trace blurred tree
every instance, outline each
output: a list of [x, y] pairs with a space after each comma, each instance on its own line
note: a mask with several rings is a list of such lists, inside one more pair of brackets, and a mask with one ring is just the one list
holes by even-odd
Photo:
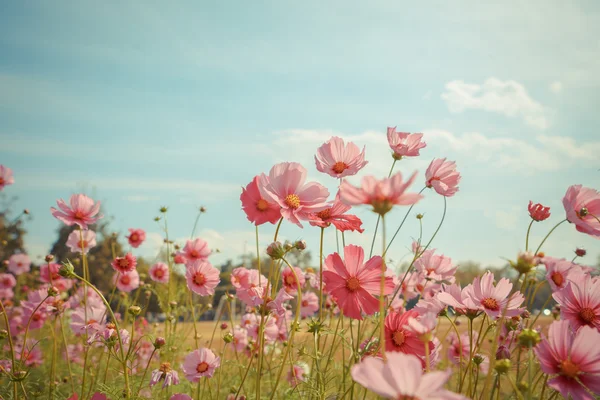
[[0, 260], [6, 260], [12, 255], [16, 253], [25, 253], [24, 235], [27, 233], [23, 227], [24, 220], [31, 218], [28, 211], [23, 211], [16, 217], [12, 217], [10, 208], [16, 199], [16, 197], [8, 198], [4, 193], [0, 198]]

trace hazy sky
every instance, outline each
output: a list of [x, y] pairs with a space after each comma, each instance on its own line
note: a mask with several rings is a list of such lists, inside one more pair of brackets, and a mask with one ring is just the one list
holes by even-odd
[[[315, 150], [334, 133], [365, 147], [369, 163], [362, 173], [384, 177], [392, 162], [385, 138], [386, 126], [398, 126], [399, 131], [424, 132], [427, 145], [420, 158], [401, 161], [396, 168], [406, 174], [420, 171], [414, 192], [423, 188], [424, 172], [432, 158], [445, 157], [456, 161], [463, 177], [458, 195], [448, 200], [448, 215], [434, 246], [457, 261], [472, 260], [498, 266], [524, 248], [528, 200], [551, 206], [551, 220], [533, 225], [532, 243], [537, 244], [553, 224], [564, 218], [561, 200], [568, 186], [577, 183], [600, 189], [600, 113], [600, 7], [597, 2], [529, 1], [492, 4], [449, 2], [327, 2], [153, 2], [3, 2], [0, 14], [0, 163], [13, 168], [16, 182], [4, 192], [19, 197], [16, 209], [29, 207], [34, 218], [28, 225], [27, 248], [35, 256], [46, 254], [60, 224], [49, 213], [57, 198], [66, 198], [84, 188], [102, 201], [116, 231], [123, 233], [130, 227], [147, 229], [149, 238], [136, 254], [155, 256], [163, 239], [154, 219], [160, 206], [169, 206], [170, 236], [182, 241], [189, 236], [200, 204], [209, 210], [200, 220], [199, 235], [224, 252], [212, 258], [215, 264], [254, 247], [254, 229], [240, 209], [239, 193], [253, 176], [282, 161], [300, 161], [309, 171], [309, 178], [325, 184], [335, 195], [336, 181], [316, 170], [313, 158]], [[412, 238], [418, 236], [415, 212], [424, 212], [424, 235], [427, 240], [440, 220], [443, 199], [427, 190], [425, 200], [417, 206], [389, 255], [394, 261], [406, 257]], [[599, 241], [576, 232], [572, 225], [564, 224], [543, 248], [550, 255], [570, 258], [575, 247], [581, 244], [591, 253], [583, 262], [594, 263], [600, 251]], [[285, 223], [281, 232], [285, 239], [305, 238], [315, 256], [318, 251], [318, 229], [305, 224], [303, 231]], [[367, 207], [353, 210], [364, 220], [365, 233], [347, 235], [347, 242], [368, 244], [372, 236], [375, 219]], [[393, 231], [407, 210], [398, 208], [388, 215], [388, 230]], [[260, 226], [262, 245], [267, 245], [275, 227]], [[335, 234], [329, 229], [325, 246], [327, 254], [335, 249]]]

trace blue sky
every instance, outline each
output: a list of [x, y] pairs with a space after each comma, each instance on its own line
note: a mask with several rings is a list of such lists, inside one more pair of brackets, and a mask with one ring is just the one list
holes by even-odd
[[[275, 162], [296, 161], [308, 167], [310, 180], [317, 180], [336, 192], [334, 179], [317, 172], [313, 160], [314, 150], [334, 133], [365, 147], [370, 163], [363, 172], [383, 178], [392, 162], [385, 140], [386, 126], [398, 126], [399, 131], [424, 132], [428, 145], [419, 159], [403, 160], [396, 168], [407, 174], [420, 171], [414, 191], [421, 189], [427, 164], [436, 156], [456, 160], [463, 177], [459, 194], [449, 200], [447, 221], [433, 245], [457, 261], [474, 260], [497, 267], [523, 249], [528, 219], [526, 207], [529, 200], [552, 206], [552, 220], [534, 225], [532, 242], [537, 244], [552, 225], [564, 217], [560, 200], [571, 183], [600, 188], [600, 143], [598, 107], [600, 103], [600, 6], [595, 2], [509, 2], [496, 5], [470, 3], [467, 8], [441, 1], [418, 5], [396, 2], [218, 2], [65, 2], [4, 2], [0, 19], [0, 163], [13, 168], [17, 183], [4, 191], [20, 197], [16, 208], [29, 208], [35, 218], [28, 224], [28, 251], [35, 256], [46, 254], [59, 224], [48, 212], [57, 199], [85, 190], [102, 201], [116, 231], [123, 233], [131, 226], [149, 231], [148, 242], [137, 253], [152, 257], [161, 244], [161, 231], [153, 220], [160, 206], [169, 205], [170, 235], [182, 241], [189, 235], [200, 204], [209, 210], [200, 220], [199, 234], [223, 252], [212, 259], [216, 264], [253, 248], [254, 231], [240, 208], [239, 193], [255, 174], [268, 171]], [[599, 253], [598, 241], [576, 232], [573, 226], [562, 225], [546, 244], [547, 254], [570, 258], [575, 246], [585, 246], [591, 254], [584, 261], [594, 263]], [[442, 199], [428, 190], [426, 199], [413, 211], [425, 213], [424, 237], [431, 235], [441, 216]], [[389, 254], [396, 261], [406, 256], [412, 237], [418, 236], [418, 227], [412, 217]], [[286, 239], [305, 238], [316, 256], [319, 228], [298, 229], [286, 223], [281, 232]], [[349, 235], [346, 241], [367, 245], [373, 232], [374, 216], [364, 207], [355, 210], [368, 228], [363, 236]], [[390, 232], [406, 212], [398, 208], [387, 219]], [[325, 247], [327, 254], [335, 249], [335, 235], [328, 231]], [[262, 226], [260, 239], [265, 247], [274, 228]]]

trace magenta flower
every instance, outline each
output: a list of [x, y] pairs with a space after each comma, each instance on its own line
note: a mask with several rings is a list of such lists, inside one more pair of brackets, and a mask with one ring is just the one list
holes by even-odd
[[443, 255], [437, 255], [434, 250], [427, 250], [421, 253], [423, 254], [415, 261], [414, 266], [416, 271], [423, 274], [428, 278], [437, 281], [449, 281], [450, 283], [454, 283], [454, 275], [458, 267], [453, 265], [451, 258]]
[[203, 376], [212, 377], [216, 368], [220, 367], [220, 357], [216, 356], [209, 348], [200, 348], [188, 354], [185, 358], [182, 368], [186, 378], [191, 382], [194, 383], [198, 382]]
[[248, 220], [258, 226], [268, 222], [273, 224], [277, 223], [281, 216], [280, 206], [275, 202], [269, 202], [261, 193], [259, 189], [260, 182], [268, 182], [268, 178], [263, 174], [260, 176], [255, 176], [251, 182], [243, 189], [240, 199], [242, 203], [242, 207], [247, 216]]
[[523, 310], [518, 307], [524, 302], [524, 296], [518, 291], [510, 295], [513, 286], [508, 279], [504, 278], [500, 279], [494, 287], [494, 275], [488, 271], [481, 278], [476, 276], [472, 285], [465, 288], [467, 296], [463, 301], [467, 308], [479, 310], [485, 312], [490, 318], [499, 318], [504, 312], [504, 316], [511, 317], [519, 315]]
[[81, 231], [77, 230], [73, 230], [69, 235], [66, 244], [72, 252], [82, 253], [82, 246], [81, 235], [83, 238], [83, 251], [87, 254], [89, 250], [97, 245], [95, 232], [88, 230]]
[[365, 159], [365, 148], [361, 152], [358, 146], [351, 142], [345, 144], [343, 139], [334, 136], [327, 142], [317, 149], [317, 153], [315, 156], [315, 161], [317, 170], [327, 174], [335, 178], [342, 178], [348, 176], [354, 175], [368, 163]]
[[146, 233], [145, 231], [141, 229], [137, 229], [129, 228], [130, 235], [125, 237], [127, 238], [129, 243], [133, 248], [137, 248], [143, 243], [146, 238]]
[[205, 296], [214, 294], [214, 290], [220, 281], [220, 274], [219, 270], [215, 268], [208, 262], [198, 262], [200, 263], [195, 263], [186, 270], [186, 279], [188, 288], [200, 296]]
[[426, 170], [426, 186], [435, 190], [439, 194], [443, 196], [450, 197], [454, 195], [458, 190], [458, 186], [461, 176], [456, 170], [456, 163], [448, 161], [445, 159], [434, 159]]
[[302, 295], [301, 310], [301, 317], [306, 318], [304, 317], [309, 317], [315, 314], [319, 309], [319, 299], [317, 295], [313, 292], [307, 292]]
[[15, 287], [16, 285], [16, 281], [15, 277], [11, 274], [7, 273], [4, 273], [0, 274], [0, 289], [11, 289]]
[[393, 155], [395, 159], [400, 159], [403, 157], [412, 157], [419, 156], [420, 149], [426, 147], [426, 143], [421, 141], [423, 134], [421, 133], [413, 133], [413, 134], [402, 132], [396, 132], [396, 127], [387, 127], [387, 134], [388, 144], [394, 153]]
[[282, 270], [281, 275], [283, 285], [285, 289], [288, 293], [295, 294], [297, 293], [298, 283], [302, 289], [305, 284], [305, 277], [303, 272], [299, 267], [294, 267], [294, 271], [293, 273], [290, 267], [287, 267]]
[[468, 399], [463, 396], [447, 390], [443, 388], [451, 374], [451, 370], [423, 373], [420, 360], [412, 355], [400, 353], [388, 353], [386, 362], [379, 358], [373, 357], [366, 357], [359, 363], [354, 365], [351, 370], [352, 378], [358, 383], [386, 399], [418, 399], [457, 400]]
[[8, 263], [8, 270], [15, 275], [20, 275], [30, 271], [31, 261], [28, 255], [20, 253], [21, 254], [14, 254], [9, 258]]
[[596, 190], [578, 185], [574, 185], [569, 187], [563, 199], [563, 205], [565, 209], [568, 221], [575, 224], [578, 231], [596, 237], [600, 236], [600, 193]]
[[128, 272], [121, 273], [117, 272], [113, 278], [113, 282], [120, 291], [125, 292], [130, 292], [138, 288], [140, 284], [140, 280], [138, 271], [134, 269]]
[[149, 269], [149, 273], [151, 280], [161, 283], [169, 283], [169, 270], [168, 266], [164, 263], [158, 262]]
[[297, 361], [290, 370], [287, 375], [287, 381], [291, 387], [295, 387], [302, 382], [307, 381], [310, 373], [310, 367], [305, 362]]
[[[333, 253], [326, 258], [325, 263], [327, 270], [322, 273], [327, 292], [333, 296], [344, 315], [354, 319], [362, 319], [361, 312], [371, 316], [379, 309], [379, 299], [375, 297], [380, 295], [381, 287], [381, 265], [383, 261], [381, 257], [375, 256], [364, 263], [364, 252], [361, 246], [349, 245], [344, 248], [344, 262], [338, 253]], [[385, 295], [391, 294], [394, 289], [393, 277], [385, 277]]]
[[[409, 327], [409, 320], [418, 318], [419, 314], [414, 309], [403, 313], [391, 312], [385, 317], [385, 347], [387, 352], [400, 352], [417, 356], [424, 365], [425, 353], [425, 347], [424, 342], [420, 339], [418, 334], [414, 330]], [[434, 348], [433, 343], [430, 341], [430, 350]]]
[[371, 176], [366, 176], [362, 178], [361, 187], [357, 188], [344, 180], [340, 186], [340, 195], [341, 201], [348, 205], [356, 205], [365, 204], [373, 206], [373, 211], [381, 215], [385, 214], [392, 209], [394, 205], [411, 205], [416, 203], [423, 197], [419, 194], [415, 193], [405, 193], [408, 188], [414, 181], [416, 177], [416, 172], [405, 182], [403, 182], [402, 174], [398, 172], [390, 178], [386, 178], [379, 181]]
[[4, 166], [5, 165], [0, 165], [0, 191], [2, 191], [4, 187], [10, 185], [14, 183], [14, 179], [12, 169], [9, 168]]
[[116, 257], [111, 263], [111, 265], [115, 271], [122, 273], [126, 273], [132, 271], [136, 268], [137, 262], [137, 258], [130, 253], [128, 253], [123, 257]]
[[335, 199], [330, 208], [325, 209], [316, 213], [311, 213], [309, 216], [309, 221], [310, 225], [324, 228], [329, 227], [332, 223], [340, 232], [349, 231], [357, 231], [361, 233], [365, 230], [361, 228], [362, 222], [356, 215], [344, 214], [352, 208], [344, 203], [340, 200], [340, 192], [338, 191]]
[[307, 220], [310, 213], [317, 212], [327, 208], [326, 200], [329, 195], [328, 189], [316, 182], [305, 183], [307, 172], [303, 166], [297, 163], [289, 162], [283, 162], [272, 167], [269, 173], [268, 180], [264, 175], [261, 179], [259, 186], [262, 195], [268, 200], [278, 204], [281, 208], [281, 214], [284, 218], [302, 228], [301, 220]]
[[600, 333], [595, 329], [585, 325], [575, 332], [567, 321], [555, 321], [549, 326], [548, 335], [534, 349], [543, 372], [554, 377], [548, 381], [548, 386], [560, 392], [563, 398], [571, 398], [575, 400], [583, 400], [594, 399], [583, 387], [586, 387], [597, 396], [600, 392], [600, 348], [597, 344], [600, 340]]
[[180, 393], [178, 393], [173, 395], [168, 399], [171, 400], [194, 400], [189, 395]]
[[539, 203], [535, 204], [534, 204], [530, 201], [528, 206], [528, 210], [531, 218], [534, 220], [538, 222], [543, 221], [550, 217], [550, 207], [546, 207]]
[[567, 284], [565, 288], [553, 293], [553, 298], [560, 306], [561, 319], [569, 320], [573, 328], [577, 329], [583, 326], [590, 326], [600, 331], [600, 279], [592, 277], [586, 274], [578, 277], [575, 281]]
[[578, 281], [582, 279], [585, 272], [579, 265], [565, 259], [559, 259], [551, 257], [545, 257], [541, 260], [547, 269], [546, 278], [552, 289], [552, 291], [556, 291], [565, 288], [569, 282]]
[[100, 202], [94, 203], [94, 200], [83, 194], [75, 194], [70, 197], [70, 207], [60, 198], [57, 203], [60, 210], [51, 207], [51, 212], [54, 217], [66, 224], [70, 226], [76, 224], [82, 229], [88, 229], [88, 225], [93, 224], [103, 217], [102, 215], [98, 213], [100, 209]]
[[179, 384], [179, 379], [177, 371], [173, 370], [169, 362], [164, 362], [160, 364], [160, 368], [153, 371], [152, 372], [149, 386], [151, 387], [155, 385], [160, 381], [163, 380], [162, 388], [164, 388], [171, 385], [175, 385]]
[[196, 264], [207, 261], [208, 257], [211, 253], [207, 242], [199, 238], [193, 240], [188, 240], [185, 245], [182, 252], [178, 253], [180, 255], [184, 257], [185, 261], [186, 267], [189, 267]]

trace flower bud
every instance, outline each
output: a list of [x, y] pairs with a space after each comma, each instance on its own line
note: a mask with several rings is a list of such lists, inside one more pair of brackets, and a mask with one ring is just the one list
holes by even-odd
[[203, 213], [205, 213], [207, 211], [205, 207], [203, 206], [200, 207], [200, 212]]
[[153, 293], [149, 290], [146, 290], [145, 293], [144, 292], [146, 298], [150, 298], [152, 294]]
[[128, 308], [128, 310], [129, 314], [133, 316], [138, 316], [141, 312], [141, 307], [133, 305]]
[[504, 359], [496, 361], [495, 370], [500, 374], [504, 374], [508, 372], [509, 371], [511, 367], [511, 363], [510, 359]]
[[160, 217], [155, 217], [154, 220], [156, 222], [160, 221]]
[[53, 297], [57, 296], [59, 292], [58, 288], [52, 286], [47, 289], [47, 294], [49, 297]]
[[579, 257], [584, 257], [587, 253], [587, 252], [584, 248], [580, 247], [577, 247], [575, 251], [575, 254]]
[[230, 331], [223, 336], [223, 339], [225, 343], [232, 343], [234, 338], [232, 333]]
[[8, 337], [8, 331], [6, 329], [2, 329], [1, 331], [0, 329], [0, 339], [4, 339]]
[[168, 209], [166, 206], [162, 206], [164, 207], [161, 207], [159, 211], [162, 213], [166, 213]]
[[45, 256], [45, 261], [49, 263], [53, 261], [54, 260], [54, 256], [51, 254], [49, 254]]
[[23, 212], [23, 214], [29, 215], [30, 213], [31, 212], [27, 209], [24, 209]]
[[156, 349], [160, 349], [162, 347], [166, 344], [166, 342], [165, 338], [161, 337], [157, 337], [154, 342], [154, 346]]
[[171, 308], [176, 308], [178, 304], [176, 301], [171, 301], [169, 304]]
[[510, 261], [510, 265], [521, 274], [526, 274], [534, 268], [536, 263], [535, 256], [532, 252], [522, 252], [518, 254], [516, 263]]
[[305, 241], [303, 240], [297, 240], [295, 244], [296, 249], [301, 250], [305, 250], [307, 246]]
[[416, 215], [416, 218], [420, 220], [424, 217], [424, 215], [420, 213]]
[[227, 329], [228, 328], [228, 324], [224, 322], [220, 325], [220, 329], [223, 330]]
[[529, 348], [535, 347], [541, 340], [540, 336], [538, 332], [532, 329], [524, 329], [518, 336], [518, 338], [520, 345]]
[[74, 270], [74, 266], [72, 265], [70, 261], [68, 261], [63, 263], [58, 272], [60, 276], [66, 278], [70, 278], [75, 276]]
[[281, 243], [279, 242], [273, 242], [268, 246], [266, 251], [269, 256], [273, 259], [275, 260], [283, 258], [285, 251]]
[[500, 346], [499, 346], [497, 351], [496, 354], [496, 360], [510, 359], [511, 355], [510, 351], [509, 350], [506, 346], [502, 345]]
[[283, 246], [286, 252], [291, 250], [293, 249], [293, 245], [288, 241], [286, 241]]
[[473, 363], [477, 365], [480, 365], [484, 360], [484, 356], [483, 356], [480, 354], [475, 354], [473, 357]]

